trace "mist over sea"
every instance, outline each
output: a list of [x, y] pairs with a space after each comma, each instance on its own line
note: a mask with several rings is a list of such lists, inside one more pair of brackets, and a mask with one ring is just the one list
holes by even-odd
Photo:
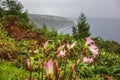
[[[98, 37], [99, 36], [106, 40], [112, 40], [116, 41], [120, 43], [120, 18], [87, 18], [87, 22], [90, 24], [90, 28], [91, 36], [94, 37]], [[63, 28], [60, 30], [58, 31], [61, 33], [68, 33], [72, 34], [72, 27], [71, 27], [67, 26], [69, 27]], [[69, 18], [72, 20], [77, 24], [77, 18]]]

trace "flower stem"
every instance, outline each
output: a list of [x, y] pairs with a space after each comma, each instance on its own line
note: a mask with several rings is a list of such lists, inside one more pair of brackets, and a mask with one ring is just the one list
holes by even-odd
[[32, 80], [32, 71], [30, 71], [30, 75], [29, 80]]
[[40, 80], [40, 72], [38, 72], [38, 80]]
[[67, 80], [72, 80], [72, 78], [73, 72], [71, 72], [69, 76], [69, 79]]
[[41, 79], [43, 80], [43, 76], [44, 70], [43, 72], [44, 63], [44, 59], [43, 57], [42, 68], [42, 72]]
[[63, 80], [65, 80], [66, 76], [66, 71], [67, 61], [67, 57], [65, 57], [64, 60], [65, 61], [64, 64], [65, 62], [64, 67], [64, 73]]
[[86, 48], [84, 48], [80, 54], [75, 62], [74, 69], [75, 67], [75, 71], [77, 74], [77, 69], [80, 62], [80, 59], [81, 55], [84, 55], [82, 54], [86, 52]]

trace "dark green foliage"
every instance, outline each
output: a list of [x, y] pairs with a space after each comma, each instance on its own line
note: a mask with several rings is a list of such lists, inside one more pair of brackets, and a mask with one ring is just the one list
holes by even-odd
[[24, 12], [19, 15], [18, 16], [18, 17], [23, 19], [27, 22], [29, 22], [29, 19], [28, 12], [26, 11]]
[[89, 33], [90, 26], [86, 21], [86, 17], [84, 13], [80, 13], [82, 14], [79, 16], [77, 27], [73, 27], [73, 37], [76, 39], [82, 39], [83, 37], [83, 39], [88, 36], [90, 36], [90, 31]]
[[99, 46], [99, 49], [103, 49], [108, 52], [112, 53], [116, 53], [119, 54], [120, 52], [120, 44], [118, 42], [110, 40], [105, 40], [100, 37], [95, 37], [97, 38], [94, 38], [95, 43], [96, 41], [97, 46]]
[[43, 24], [43, 29], [47, 30], [46, 24]]
[[74, 25], [72, 28], [73, 36], [75, 39], [78, 39], [78, 34], [77, 29]]
[[[66, 77], [68, 77], [70, 72], [70, 68], [75, 62], [81, 52], [85, 46], [85, 41], [83, 38], [90, 35], [89, 30], [89, 26], [87, 22], [86, 24], [86, 18], [84, 14], [82, 14], [79, 18], [77, 27], [73, 27], [73, 33], [74, 33], [73, 37], [68, 34], [61, 34], [59, 35], [56, 30], [49, 31], [46, 26], [47, 25], [43, 25], [43, 29], [37, 29], [32, 27], [35, 23], [31, 24], [29, 23], [29, 19], [27, 15], [27, 12], [20, 13], [19, 15], [3, 15], [4, 11], [1, 7], [0, 9], [1, 13], [0, 14], [0, 24], [0, 80], [6, 80], [10, 79], [11, 80], [28, 80], [29, 76], [29, 72], [28, 72], [26, 59], [28, 59], [28, 58], [32, 60], [34, 65], [33, 68], [33, 75], [32, 73], [33, 80], [36, 80], [38, 77], [37, 71], [38, 63], [38, 58], [40, 58], [40, 64], [42, 61], [43, 57], [42, 53], [46, 53], [45, 57], [45, 61], [44, 63], [52, 57], [53, 57], [57, 50], [59, 46], [65, 44], [65, 45], [70, 44], [71, 44], [75, 41], [77, 42], [74, 48], [71, 49], [69, 53], [67, 53], [68, 57], [67, 65], [66, 70]], [[102, 38], [98, 37], [99, 38], [94, 38], [94, 40], [97, 46], [99, 46], [99, 53], [96, 59], [95, 60], [92, 64], [87, 64], [82, 62], [83, 60], [81, 59], [85, 56], [82, 55], [80, 59], [80, 63], [77, 70], [78, 72], [77, 77], [79, 78], [76, 80], [119, 80], [120, 78], [120, 52], [120, 44], [114, 41], [109, 41], [111, 40], [104, 41]], [[17, 23], [19, 24], [14, 24], [16, 29], [14, 33], [20, 36], [22, 35], [21, 39], [17, 40], [16, 40], [12, 37], [9, 36], [7, 31], [5, 30], [5, 26], [10, 26], [10, 24], [5, 25], [7, 24], [6, 23], [14, 22], [15, 21], [19, 22]], [[49, 42], [48, 46], [45, 52], [43, 48], [44, 42], [48, 40]], [[61, 58], [59, 66], [61, 66], [62, 71], [64, 67], [64, 63], [62, 58]], [[22, 31], [20, 32], [25, 34], [24, 35], [20, 34], [19, 31]], [[54, 60], [58, 61], [57, 60], [57, 55]], [[2, 59], [10, 60], [12, 61], [6, 61]], [[22, 29], [16, 27], [23, 27]], [[23, 36], [26, 35], [27, 39]], [[27, 28], [28, 29], [24, 29], [24, 27]], [[64, 48], [67, 49], [67, 46]], [[45, 73], [45, 69], [44, 68], [44, 73]], [[13, 32], [12, 29], [11, 32]], [[29, 38], [32, 37], [34, 38]], [[79, 40], [74, 40], [77, 39]], [[119, 54], [114, 54], [117, 53]], [[45, 74], [44, 75], [45, 78]]]
[[15, 15], [19, 17], [19, 18], [23, 18], [27, 21], [29, 21], [28, 15], [26, 10], [24, 13], [23, 8], [22, 4], [18, 1], [16, 0], [4, 0], [6, 1], [2, 1], [2, 5], [0, 7], [0, 13], [1, 11], [3, 15], [4, 12], [4, 15]]
[[0, 16], [1, 18], [4, 14], [4, 11], [0, 6]]

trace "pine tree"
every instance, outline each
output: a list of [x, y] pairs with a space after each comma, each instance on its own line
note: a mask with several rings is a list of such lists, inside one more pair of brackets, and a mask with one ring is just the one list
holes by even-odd
[[86, 17], [84, 13], [80, 13], [82, 14], [79, 16], [77, 27], [73, 27], [73, 37], [76, 39], [82, 39], [83, 37], [83, 39], [88, 36], [90, 36], [90, 31], [89, 33], [90, 26], [86, 21]]

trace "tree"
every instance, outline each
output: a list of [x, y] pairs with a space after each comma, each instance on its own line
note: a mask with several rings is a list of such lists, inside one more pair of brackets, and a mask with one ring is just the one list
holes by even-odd
[[73, 37], [76, 39], [82, 39], [83, 37], [83, 39], [88, 36], [90, 36], [90, 31], [89, 33], [90, 26], [86, 21], [86, 17], [84, 13], [81, 13], [79, 17], [77, 26], [74, 26], [73, 29]]
[[46, 30], [47, 30], [46, 24], [43, 24], [43, 29]]
[[0, 6], [0, 16], [1, 18], [4, 14], [4, 11]]
[[6, 12], [6, 14], [18, 15], [22, 13], [23, 9], [23, 7], [21, 3], [16, 0], [4, 0], [6, 1], [2, 1], [2, 7]]
[[76, 26], [73, 26], [72, 28], [73, 36], [76, 40], [78, 38], [78, 34]]
[[4, 10], [2, 8], [2, 0], [0, 0], [0, 16], [1, 18], [4, 14]]
[[4, 17], [10, 22], [15, 22], [13, 21], [19, 22], [17, 24], [21, 27], [33, 28], [32, 27], [32, 25], [29, 25], [29, 19], [28, 12], [27, 11], [23, 11], [23, 5], [17, 0], [0, 0], [0, 17], [6, 16]]

